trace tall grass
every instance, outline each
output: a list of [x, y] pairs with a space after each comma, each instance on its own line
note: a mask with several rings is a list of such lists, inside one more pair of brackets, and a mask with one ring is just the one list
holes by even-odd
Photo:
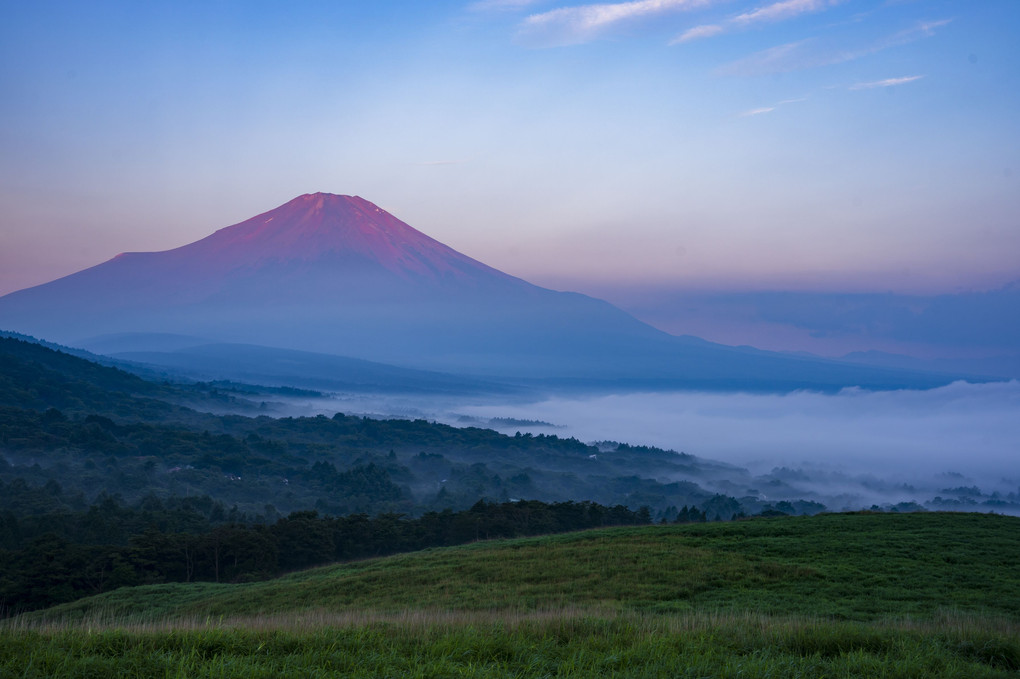
[[441, 549], [307, 571], [269, 582], [234, 585], [207, 583], [160, 585], [125, 589], [47, 611], [24, 615], [0, 624], [0, 677], [502, 677], [971, 677], [1020, 677], [1020, 522], [1002, 517], [946, 515], [842, 515], [691, 526], [624, 528]]
[[777, 618], [760, 614], [687, 614], [668, 616], [643, 613], [611, 613], [603, 617], [579, 611], [451, 612], [422, 610], [390, 615], [364, 611], [341, 614], [326, 612], [267, 618], [165, 620], [120, 627], [82, 620], [63, 627], [48, 622], [46, 627], [11, 626], [0, 632], [0, 677], [74, 677], [103, 676], [174, 677], [369, 676], [472, 677], [848, 677], [1011, 677], [1020, 669], [1020, 636], [1014, 623], [993, 631], [995, 621], [949, 617], [920, 624], [915, 622], [872, 624], [804, 618]]

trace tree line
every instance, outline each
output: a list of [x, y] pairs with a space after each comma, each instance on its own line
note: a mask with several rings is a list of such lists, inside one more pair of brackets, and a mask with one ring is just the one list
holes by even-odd
[[[323, 516], [314, 511], [297, 511], [272, 523], [215, 522], [213, 512], [226, 519], [211, 501], [183, 507], [177, 502], [161, 510], [150, 501], [147, 506], [126, 507], [110, 496], [83, 512], [47, 515], [49, 530], [24, 541], [18, 548], [0, 550], [0, 605], [5, 615], [46, 607], [125, 586], [154, 583], [203, 581], [238, 582], [270, 578], [283, 573], [318, 565], [488, 539], [544, 535], [599, 527], [646, 524], [653, 520], [647, 506], [635, 511], [621, 505], [610, 507], [591, 502], [556, 502], [524, 501], [496, 503], [482, 500], [464, 511], [432, 511], [414, 519], [402, 514]], [[8, 544], [18, 544], [19, 520], [8, 512], [0, 515], [0, 534]], [[136, 525], [143, 514], [149, 521], [144, 529], [125, 538], [122, 525]], [[99, 541], [106, 529], [109, 541]], [[89, 529], [75, 534], [83, 525]]]

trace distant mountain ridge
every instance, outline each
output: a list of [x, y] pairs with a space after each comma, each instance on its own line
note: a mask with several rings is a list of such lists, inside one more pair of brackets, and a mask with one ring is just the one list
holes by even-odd
[[131, 338], [119, 351], [158, 353], [167, 336], [189, 336], [204, 344], [252, 345], [357, 358], [411, 368], [490, 377], [550, 380], [599, 381], [774, 389], [806, 388], [934, 386], [949, 381], [941, 377], [792, 357], [671, 336], [641, 322], [600, 299], [541, 288], [487, 266], [423, 234], [362, 197], [317, 193], [300, 196], [281, 206], [182, 247], [161, 252], [127, 253], [75, 274], [0, 298], [0, 328], [86, 348], [112, 337]]

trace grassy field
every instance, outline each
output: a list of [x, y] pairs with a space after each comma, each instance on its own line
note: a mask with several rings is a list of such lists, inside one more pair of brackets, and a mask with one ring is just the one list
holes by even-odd
[[727, 523], [611, 529], [541, 538], [489, 542], [310, 570], [265, 583], [164, 585], [124, 589], [9, 621], [0, 633], [0, 677], [73, 676], [388, 676], [849, 677], [1020, 677], [1020, 519], [988, 515], [940, 514], [863, 514], [755, 520]]

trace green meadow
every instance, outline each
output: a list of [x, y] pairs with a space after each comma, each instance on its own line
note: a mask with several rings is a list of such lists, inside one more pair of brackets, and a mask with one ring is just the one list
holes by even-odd
[[1020, 677], [1020, 519], [995, 515], [923, 514], [845, 514], [701, 524], [615, 528], [546, 537], [483, 542], [314, 569], [265, 582], [236, 584], [190, 583], [127, 588], [7, 620], [0, 632], [0, 677], [82, 677], [119, 675], [146, 677], [407, 676], [440, 677]]

